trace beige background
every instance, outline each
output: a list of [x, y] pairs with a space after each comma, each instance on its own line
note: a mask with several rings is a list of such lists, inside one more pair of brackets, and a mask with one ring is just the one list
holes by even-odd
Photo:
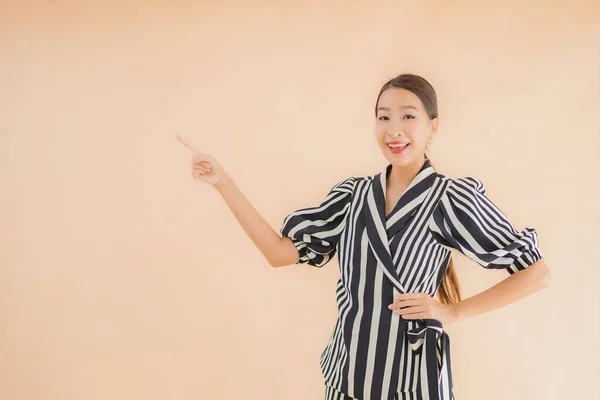
[[[334, 325], [337, 260], [320, 270], [304, 265], [273, 270], [247, 237], [215, 189], [190, 177], [190, 153], [173, 138], [178, 132], [221, 161], [256, 208], [278, 230], [287, 212], [319, 203], [330, 187], [344, 177], [376, 174], [387, 164], [374, 140], [374, 101], [381, 84], [398, 73], [411, 72], [425, 76], [438, 91], [441, 121], [439, 134], [430, 154], [434, 167], [449, 176], [475, 175], [486, 184], [489, 197], [520, 227], [535, 226], [553, 278], [553, 287], [507, 307], [446, 327], [451, 336], [456, 399], [598, 399], [599, 360], [600, 124], [600, 3], [593, 1], [325, 1], [186, 2], [182, 1], [34, 1], [2, 0], [0, 10], [0, 398], [9, 400], [182, 399], [320, 399], [324, 395], [318, 360]], [[457, 259], [464, 296], [471, 296], [509, 275], [503, 272], [485, 270], [461, 257]]]

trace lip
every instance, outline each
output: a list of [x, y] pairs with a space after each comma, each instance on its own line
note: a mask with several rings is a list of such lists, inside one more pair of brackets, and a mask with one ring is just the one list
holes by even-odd
[[[395, 141], [397, 142], [387, 142], [386, 144], [390, 152], [395, 155], [400, 154], [407, 150], [410, 145], [410, 143]], [[408, 145], [404, 147], [399, 149], [394, 149], [389, 146], [391, 145], [395, 145], [398, 144], [404, 144]]]

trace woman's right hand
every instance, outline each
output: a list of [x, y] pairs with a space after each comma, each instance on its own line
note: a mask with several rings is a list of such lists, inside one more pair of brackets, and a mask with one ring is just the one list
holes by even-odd
[[192, 146], [185, 141], [180, 135], [176, 135], [177, 139], [193, 153], [191, 162], [192, 166], [192, 175], [194, 178], [210, 184], [214, 186], [222, 179], [225, 174], [224, 169], [216, 159], [210, 155], [205, 153], [199, 152]]
[[178, 134], [177, 139], [193, 153], [192, 164], [192, 175], [197, 179], [212, 184], [227, 204], [241, 226], [264, 256], [271, 266], [293, 265], [299, 258], [299, 253], [290, 239], [282, 239], [277, 231], [259, 214], [239, 188], [218, 162], [210, 155], [198, 152], [195, 148], [190, 145]]

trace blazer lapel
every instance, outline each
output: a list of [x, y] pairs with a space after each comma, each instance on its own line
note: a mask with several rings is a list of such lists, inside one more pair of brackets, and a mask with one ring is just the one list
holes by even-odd
[[437, 176], [438, 175], [431, 165], [429, 160], [426, 160], [423, 166], [404, 192], [388, 217], [386, 221], [387, 232], [388, 238], [391, 238], [404, 227], [409, 220], [413, 217], [427, 198], [429, 192], [432, 187]]
[[429, 160], [425, 160], [423, 166], [404, 192], [388, 217], [385, 214], [385, 210], [387, 179], [393, 165], [389, 164], [384, 171], [374, 176], [367, 191], [366, 204], [364, 215], [368, 238], [373, 252], [387, 277], [401, 293], [405, 293], [404, 287], [401, 283], [393, 261], [389, 245], [390, 239], [405, 226], [418, 209], [425, 199], [437, 175]]
[[371, 186], [367, 189], [366, 205], [363, 214], [365, 217], [365, 222], [368, 240], [374, 254], [387, 277], [401, 293], [405, 292], [395, 268], [389, 247], [389, 242], [386, 229], [385, 220], [385, 192], [382, 188], [381, 179], [385, 179], [381, 174], [377, 174], [371, 182]]

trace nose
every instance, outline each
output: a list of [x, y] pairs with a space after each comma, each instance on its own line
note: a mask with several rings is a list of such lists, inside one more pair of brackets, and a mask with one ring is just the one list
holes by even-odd
[[395, 120], [391, 120], [388, 125], [387, 128], [387, 132], [389, 136], [394, 137], [398, 136], [403, 135], [403, 126], [401, 121]]
[[387, 133], [388, 136], [394, 138], [400, 136], [404, 135], [403, 134], [402, 130], [398, 129], [394, 129], [396, 130], [388, 130]]

